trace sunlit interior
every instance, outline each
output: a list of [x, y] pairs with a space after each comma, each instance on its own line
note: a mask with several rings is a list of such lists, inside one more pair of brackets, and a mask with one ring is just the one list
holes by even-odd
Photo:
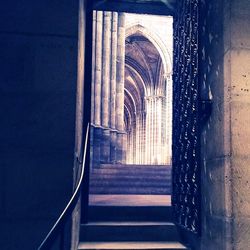
[[[92, 127], [96, 129], [92, 134], [93, 138], [92, 143], [92, 156], [95, 161], [100, 160], [95, 165], [111, 163], [155, 165], [171, 165], [172, 107], [172, 55], [173, 47], [172, 42], [173, 36], [172, 17], [134, 14], [96, 11], [94, 14], [93, 59], [92, 86]], [[102, 131], [98, 132], [99, 127]]]

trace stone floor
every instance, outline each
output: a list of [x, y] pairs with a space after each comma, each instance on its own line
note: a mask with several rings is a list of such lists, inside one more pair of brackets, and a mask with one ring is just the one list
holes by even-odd
[[89, 205], [94, 206], [146, 206], [171, 206], [171, 195], [103, 195], [91, 194], [93, 195], [89, 195]]
[[187, 249], [186, 247], [181, 244], [177, 242], [168, 242], [170, 243], [164, 242], [92, 242], [90, 243], [80, 243], [78, 249], [126, 249]]

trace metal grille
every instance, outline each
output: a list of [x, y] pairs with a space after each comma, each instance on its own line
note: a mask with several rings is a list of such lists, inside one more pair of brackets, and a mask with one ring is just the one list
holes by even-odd
[[179, 0], [177, 6], [177, 13], [174, 24], [174, 72], [173, 76], [174, 84], [173, 94], [174, 98], [173, 103], [174, 112], [173, 113], [173, 187], [172, 202], [176, 223], [181, 227], [196, 234], [200, 234], [200, 180], [199, 157], [199, 138], [198, 109], [199, 105], [198, 88], [198, 4], [199, 0]]

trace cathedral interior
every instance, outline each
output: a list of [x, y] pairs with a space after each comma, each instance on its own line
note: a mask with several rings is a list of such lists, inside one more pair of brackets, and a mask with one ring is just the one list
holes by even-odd
[[[92, 62], [91, 123], [91, 155], [90, 194], [118, 194], [171, 195], [171, 171], [172, 119], [172, 73], [173, 31], [173, 20], [171, 16], [144, 15], [103, 11], [93, 11], [93, 20]], [[117, 200], [122, 200], [125, 196], [120, 196]], [[95, 199], [91, 195], [92, 202]]]
[[[172, 105], [172, 33], [172, 17], [161, 17], [149, 15], [140, 15], [124, 13], [95, 11], [93, 19], [93, 40], [92, 93], [91, 120], [93, 129], [92, 152], [96, 152], [91, 157], [95, 159], [94, 166], [103, 163], [117, 163], [155, 165], [171, 165]], [[99, 144], [103, 137], [107, 145]], [[159, 31], [160, 24], [165, 24], [165, 28]], [[119, 146], [120, 135], [122, 142]], [[99, 41], [103, 38], [103, 44]]]
[[[118, 0], [103, 0], [41, 1], [22, 0], [2, 2], [0, 10], [0, 101], [1, 105], [0, 162], [0, 250], [27, 250], [134, 249], [248, 250], [250, 245], [250, 167], [250, 114], [249, 80], [250, 76], [250, 4], [248, 0]], [[101, 198], [104, 193], [112, 196], [113, 204], [104, 204]], [[91, 194], [99, 195], [98, 205], [93, 203]], [[142, 204], [141, 197], [146, 195], [150, 204]], [[133, 197], [138, 206], [130, 203], [128, 196]], [[125, 194], [119, 204], [117, 197]]]

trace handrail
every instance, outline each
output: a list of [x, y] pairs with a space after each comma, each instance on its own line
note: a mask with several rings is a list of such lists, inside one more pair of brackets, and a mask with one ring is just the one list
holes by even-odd
[[72, 196], [67, 205], [45, 238], [38, 248], [38, 250], [47, 250], [49, 249], [60, 234], [62, 231], [62, 236], [60, 244], [63, 244], [63, 239], [64, 227], [68, 218], [72, 213], [78, 201], [80, 194], [84, 173], [87, 147], [89, 132], [89, 124], [87, 125], [86, 134], [84, 148], [82, 159], [83, 160], [79, 163], [83, 165], [82, 166], [80, 178], [76, 188]]

